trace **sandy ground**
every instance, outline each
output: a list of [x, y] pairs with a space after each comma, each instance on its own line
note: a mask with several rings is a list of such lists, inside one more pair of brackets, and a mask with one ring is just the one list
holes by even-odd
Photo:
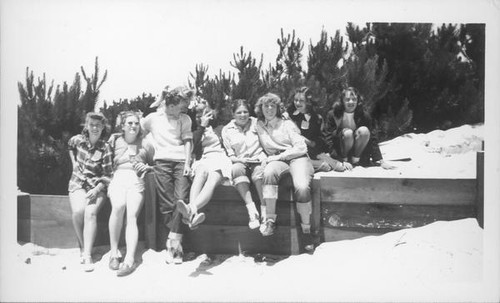
[[132, 275], [119, 278], [108, 267], [109, 247], [97, 247], [96, 254], [100, 258], [93, 273], [85, 273], [78, 263], [79, 249], [48, 249], [31, 244], [19, 245], [14, 274], [10, 277], [12, 285], [19, 285], [14, 297], [26, 301], [235, 301], [438, 301], [474, 301], [480, 290], [483, 277], [483, 232], [474, 218], [447, 222], [436, 222], [427, 226], [353, 240], [325, 243], [321, 244], [314, 253], [288, 257], [268, 256], [235, 256], [219, 255], [210, 257], [205, 255], [193, 256], [181, 265], [167, 265], [164, 261], [165, 251], [141, 250], [142, 262]]
[[[436, 222], [427, 226], [358, 239], [321, 244], [312, 255], [306, 254], [288, 257], [267, 255], [239, 256], [221, 255], [211, 256], [189, 254], [182, 265], [168, 265], [164, 262], [165, 251], [139, 249], [140, 264], [131, 276], [119, 278], [108, 267], [109, 247], [95, 248], [96, 268], [92, 273], [83, 273], [79, 260], [79, 249], [48, 249], [31, 244], [17, 245], [11, 273], [1, 276], [9, 281], [1, 291], [2, 301], [187, 301], [221, 302], [246, 301], [286, 302], [319, 301], [329, 302], [348, 301], [392, 302], [411, 301], [441, 301], [456, 302], [497, 301], [498, 291], [490, 284], [488, 263], [492, 257], [491, 253], [485, 253], [484, 231], [478, 225], [473, 218], [447, 222]], [[408, 162], [393, 161], [397, 169], [387, 171], [377, 168], [358, 168], [345, 174], [356, 176], [386, 176], [476, 178], [476, 151], [481, 149], [483, 126], [466, 126], [460, 128], [417, 135], [409, 134], [381, 144], [384, 159], [411, 158]]]

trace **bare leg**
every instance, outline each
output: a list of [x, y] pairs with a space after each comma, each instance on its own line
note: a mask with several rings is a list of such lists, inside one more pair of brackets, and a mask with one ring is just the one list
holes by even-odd
[[127, 221], [125, 237], [126, 243], [126, 255], [124, 261], [128, 265], [132, 266], [134, 262], [138, 241], [138, 233], [137, 218], [142, 208], [144, 201], [143, 196], [143, 192], [129, 191], [127, 195]]
[[342, 132], [341, 148], [342, 158], [345, 159], [349, 156], [348, 155], [352, 148], [354, 143], [354, 139], [353, 132], [351, 129], [343, 129]]
[[95, 202], [91, 204], [87, 204], [85, 208], [84, 221], [83, 237], [84, 241], [84, 250], [83, 252], [85, 256], [90, 256], [91, 254], [95, 239], [97, 230], [97, 215], [102, 205], [105, 200], [105, 193], [100, 192], [95, 200]]
[[73, 226], [77, 237], [79, 248], [80, 246], [80, 252], [83, 253], [84, 243], [83, 233], [84, 225], [84, 216], [86, 203], [86, 199], [85, 197], [86, 193], [84, 189], [79, 189], [75, 191], [70, 193], [69, 192], [69, 197], [72, 214], [72, 218]]
[[204, 169], [201, 167], [199, 167], [196, 172], [196, 174], [192, 182], [189, 194], [189, 199], [191, 205], [195, 200], [202, 190], [205, 183], [208, 177], [208, 172]]
[[[218, 171], [210, 171], [204, 183], [200, 192], [194, 199], [190, 201], [190, 204], [193, 204], [193, 210], [197, 210], [202, 208], [209, 202], [213, 195], [215, 188], [221, 183], [222, 179], [222, 174]], [[193, 180], [193, 185], [195, 182]], [[196, 181], [196, 175], [195, 178]]]
[[110, 200], [112, 208], [108, 224], [110, 240], [110, 245], [111, 257], [119, 257], [119, 251], [118, 253], [119, 245], [119, 240], [122, 229], [123, 223], [123, 219], [126, 207], [126, 193], [125, 189], [120, 191], [115, 191], [111, 197]]
[[354, 150], [353, 157], [359, 158], [366, 147], [370, 138], [370, 132], [367, 127], [361, 126], [363, 127], [360, 127], [356, 130], [355, 135]]

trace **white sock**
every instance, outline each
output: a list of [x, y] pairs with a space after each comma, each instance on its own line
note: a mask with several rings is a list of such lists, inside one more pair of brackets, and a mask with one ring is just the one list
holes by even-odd
[[267, 210], [266, 205], [262, 205], [260, 206], [261, 212], [261, 216], [263, 219], [267, 218], [267, 214], [266, 212]]
[[304, 234], [310, 234], [311, 232], [311, 225], [309, 224], [305, 224], [301, 223], [301, 227]]
[[302, 223], [309, 225], [310, 223], [310, 216], [312, 212], [312, 204], [310, 200], [309, 202], [303, 203], [296, 202], [297, 207], [297, 211], [299, 214], [301, 218]]
[[250, 218], [254, 218], [255, 215], [258, 215], [258, 211], [257, 210], [254, 202], [250, 202], [252, 203], [248, 203], [245, 205], [246, 207]]
[[276, 221], [277, 215], [275, 214], [267, 214], [267, 219], [269, 219], [273, 221], [274, 222]]
[[359, 162], [360, 161], [360, 157], [352, 157], [352, 164], [355, 164]]

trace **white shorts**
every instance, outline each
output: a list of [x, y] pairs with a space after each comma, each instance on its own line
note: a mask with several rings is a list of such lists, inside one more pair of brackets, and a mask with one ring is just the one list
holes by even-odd
[[211, 152], [203, 155], [201, 159], [194, 162], [192, 168], [194, 175], [196, 175], [196, 171], [199, 167], [203, 167], [209, 171], [221, 171], [223, 178], [222, 184], [226, 185], [230, 185], [232, 181], [231, 171], [232, 163], [230, 159], [223, 153], [215, 152]]
[[137, 176], [135, 170], [131, 169], [119, 169], [114, 172], [113, 177], [109, 185], [108, 190], [108, 196], [112, 199], [116, 198], [121, 197], [127, 192], [131, 190], [139, 193], [143, 192], [145, 187], [143, 179]]

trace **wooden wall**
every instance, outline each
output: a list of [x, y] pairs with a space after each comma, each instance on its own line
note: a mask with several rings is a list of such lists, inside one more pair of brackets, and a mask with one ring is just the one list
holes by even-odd
[[[316, 176], [312, 183], [313, 201], [312, 228], [322, 242], [353, 239], [369, 235], [377, 235], [396, 230], [421, 226], [440, 220], [455, 220], [475, 216], [482, 228], [483, 224], [484, 155], [481, 151], [478, 155], [477, 178], [473, 179], [376, 178]], [[240, 252], [282, 254], [297, 254], [302, 252], [302, 243], [299, 220], [290, 190], [291, 180], [286, 178], [280, 186], [277, 208], [278, 217], [276, 234], [270, 237], [262, 237], [258, 230], [249, 230], [246, 209], [235, 188], [228, 186], [220, 186], [216, 189], [213, 199], [202, 211], [206, 213], [207, 219], [198, 229], [190, 232], [185, 237], [185, 250], [203, 253], [213, 253], [236, 254]], [[68, 196], [53, 196], [20, 194], [18, 198], [18, 242], [30, 242], [46, 247], [58, 247], [62, 248], [77, 247], [76, 237], [74, 233]], [[152, 174], [147, 174], [146, 181], [145, 203], [139, 219], [139, 228], [140, 240], [144, 240], [147, 247], [163, 251], [168, 230], [160, 223], [156, 202], [156, 195]], [[104, 245], [109, 243], [108, 221], [110, 212], [110, 204], [107, 200], [98, 216], [98, 233], [95, 245]], [[121, 243], [124, 243], [122, 234]]]
[[323, 242], [357, 238], [366, 235], [375, 235], [406, 228], [422, 226], [440, 220], [454, 220], [476, 216], [476, 179], [426, 179], [372, 178], [321, 177], [321, 237]]

